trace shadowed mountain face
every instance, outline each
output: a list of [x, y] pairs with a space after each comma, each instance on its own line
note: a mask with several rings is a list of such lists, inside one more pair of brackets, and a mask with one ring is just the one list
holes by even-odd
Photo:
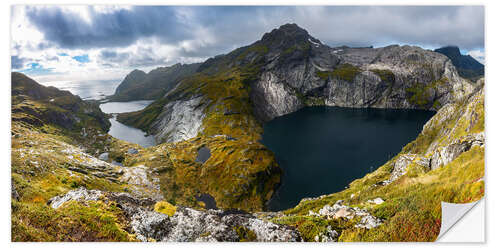
[[137, 69], [128, 74], [122, 82], [117, 88], [114, 95], [109, 99], [112, 101], [122, 101], [145, 100], [154, 100], [159, 98], [177, 85], [179, 81], [192, 74], [198, 69], [199, 63], [195, 63], [193, 64], [177, 64], [167, 67], [162, 67], [155, 69], [148, 73], [142, 71]]
[[482, 76], [484, 76], [484, 65], [479, 62], [469, 55], [462, 55], [458, 47], [454, 46], [447, 46], [434, 50], [437, 52], [443, 54], [450, 58], [453, 64], [456, 68], [460, 76], [466, 78], [476, 81], [478, 79]]

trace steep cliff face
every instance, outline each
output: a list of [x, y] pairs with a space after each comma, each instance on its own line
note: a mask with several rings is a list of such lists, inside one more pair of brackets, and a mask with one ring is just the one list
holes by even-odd
[[155, 137], [168, 142], [177, 142], [195, 137], [200, 132], [204, 115], [204, 109], [207, 105], [202, 102], [202, 97], [199, 97], [187, 100], [181, 100], [170, 102], [164, 106], [162, 111], [159, 116], [154, 122], [151, 127], [151, 131], [155, 136]]
[[[395, 45], [381, 48], [354, 48], [344, 47], [330, 48], [309, 35], [306, 31], [294, 25], [285, 25], [265, 35], [261, 41], [269, 48], [263, 70], [258, 79], [252, 85], [252, 98], [256, 116], [265, 121], [297, 110], [306, 105], [323, 105], [347, 107], [408, 108], [436, 110], [445, 104], [460, 98], [472, 90], [472, 84], [459, 77], [454, 66], [446, 56], [416, 47]], [[293, 44], [289, 44], [290, 38], [288, 33], [283, 34], [283, 30], [299, 30], [301, 35], [289, 34], [296, 37]]]

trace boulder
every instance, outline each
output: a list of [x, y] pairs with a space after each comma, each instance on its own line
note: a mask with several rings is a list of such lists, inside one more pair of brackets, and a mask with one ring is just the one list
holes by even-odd
[[99, 155], [98, 158], [103, 161], [108, 161], [109, 157], [109, 153], [103, 153]]

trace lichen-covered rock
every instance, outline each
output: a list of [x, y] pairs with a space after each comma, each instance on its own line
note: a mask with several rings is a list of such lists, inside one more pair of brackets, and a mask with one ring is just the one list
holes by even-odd
[[238, 234], [237, 229], [242, 228], [256, 236], [254, 241], [301, 241], [299, 233], [294, 229], [288, 226], [276, 224], [256, 218], [254, 215], [245, 213], [219, 210], [214, 210], [202, 211], [180, 206], [178, 206], [176, 211], [172, 216], [154, 211], [154, 200], [147, 198], [138, 198], [126, 193], [120, 193], [104, 192], [96, 190], [86, 190], [85, 188], [73, 190], [64, 195], [58, 196], [51, 199], [50, 203], [53, 208], [57, 208], [66, 202], [71, 201], [75, 201], [82, 202], [99, 200], [106, 203], [115, 201], [126, 214], [129, 221], [131, 233], [135, 233], [138, 240], [145, 241], [153, 240], [161, 241], [243, 241], [242, 236]]
[[342, 200], [337, 200], [333, 206], [327, 204], [316, 213], [312, 211], [309, 211], [309, 215], [312, 216], [326, 217], [328, 219], [333, 219], [344, 218], [350, 220], [356, 217], [360, 217], [360, 222], [355, 225], [355, 227], [370, 229], [378, 226], [382, 224], [382, 220], [368, 213], [365, 209], [361, 209], [356, 207], [352, 207], [342, 204], [345, 202]]
[[457, 139], [450, 144], [436, 150], [432, 156], [431, 163], [431, 169], [435, 169], [439, 167], [447, 164], [452, 161], [464, 152], [468, 151], [471, 147], [476, 146], [484, 146], [484, 132], [475, 134], [467, 135], [458, 139]]
[[159, 178], [155, 175], [153, 171], [147, 167], [143, 165], [140, 165], [132, 167], [125, 167], [121, 168], [123, 173], [119, 180], [130, 185], [130, 192], [137, 196], [145, 196], [150, 197], [156, 200], [160, 200], [164, 199], [164, 198], [160, 190]]
[[52, 208], [56, 209], [65, 203], [65, 202], [73, 200], [74, 201], [91, 201], [89, 200], [95, 201], [99, 199], [103, 194], [104, 193], [98, 190], [88, 190], [83, 187], [80, 188], [75, 190], [72, 190], [67, 193], [63, 195], [54, 197], [49, 200], [48, 203]]
[[331, 226], [327, 226], [327, 227], [326, 231], [321, 233], [321, 234], [315, 236], [314, 240], [317, 242], [336, 242], [338, 239], [339, 233], [335, 230], [333, 230]]
[[376, 198], [371, 200], [367, 200], [368, 203], [372, 203], [378, 205], [384, 203], [384, 200], [382, 198], [378, 197]]

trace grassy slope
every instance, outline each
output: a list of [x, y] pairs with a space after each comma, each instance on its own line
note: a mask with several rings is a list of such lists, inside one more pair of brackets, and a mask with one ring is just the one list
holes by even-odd
[[79, 187], [111, 191], [125, 191], [128, 185], [92, 175], [68, 170], [72, 168], [79, 168], [95, 160], [94, 156], [105, 150], [111, 152], [112, 158], [124, 155], [126, 149], [133, 145], [112, 138], [106, 134], [107, 124], [101, 121], [105, 118], [98, 108], [93, 104], [82, 101], [68, 92], [42, 86], [21, 74], [13, 73], [12, 80], [11, 174], [13, 193], [11, 208], [11, 236], [13, 241], [119, 241], [136, 240], [126, 232], [122, 212], [112, 205], [95, 202], [88, 206], [75, 203], [69, 203], [56, 210], [46, 205], [49, 199]]

